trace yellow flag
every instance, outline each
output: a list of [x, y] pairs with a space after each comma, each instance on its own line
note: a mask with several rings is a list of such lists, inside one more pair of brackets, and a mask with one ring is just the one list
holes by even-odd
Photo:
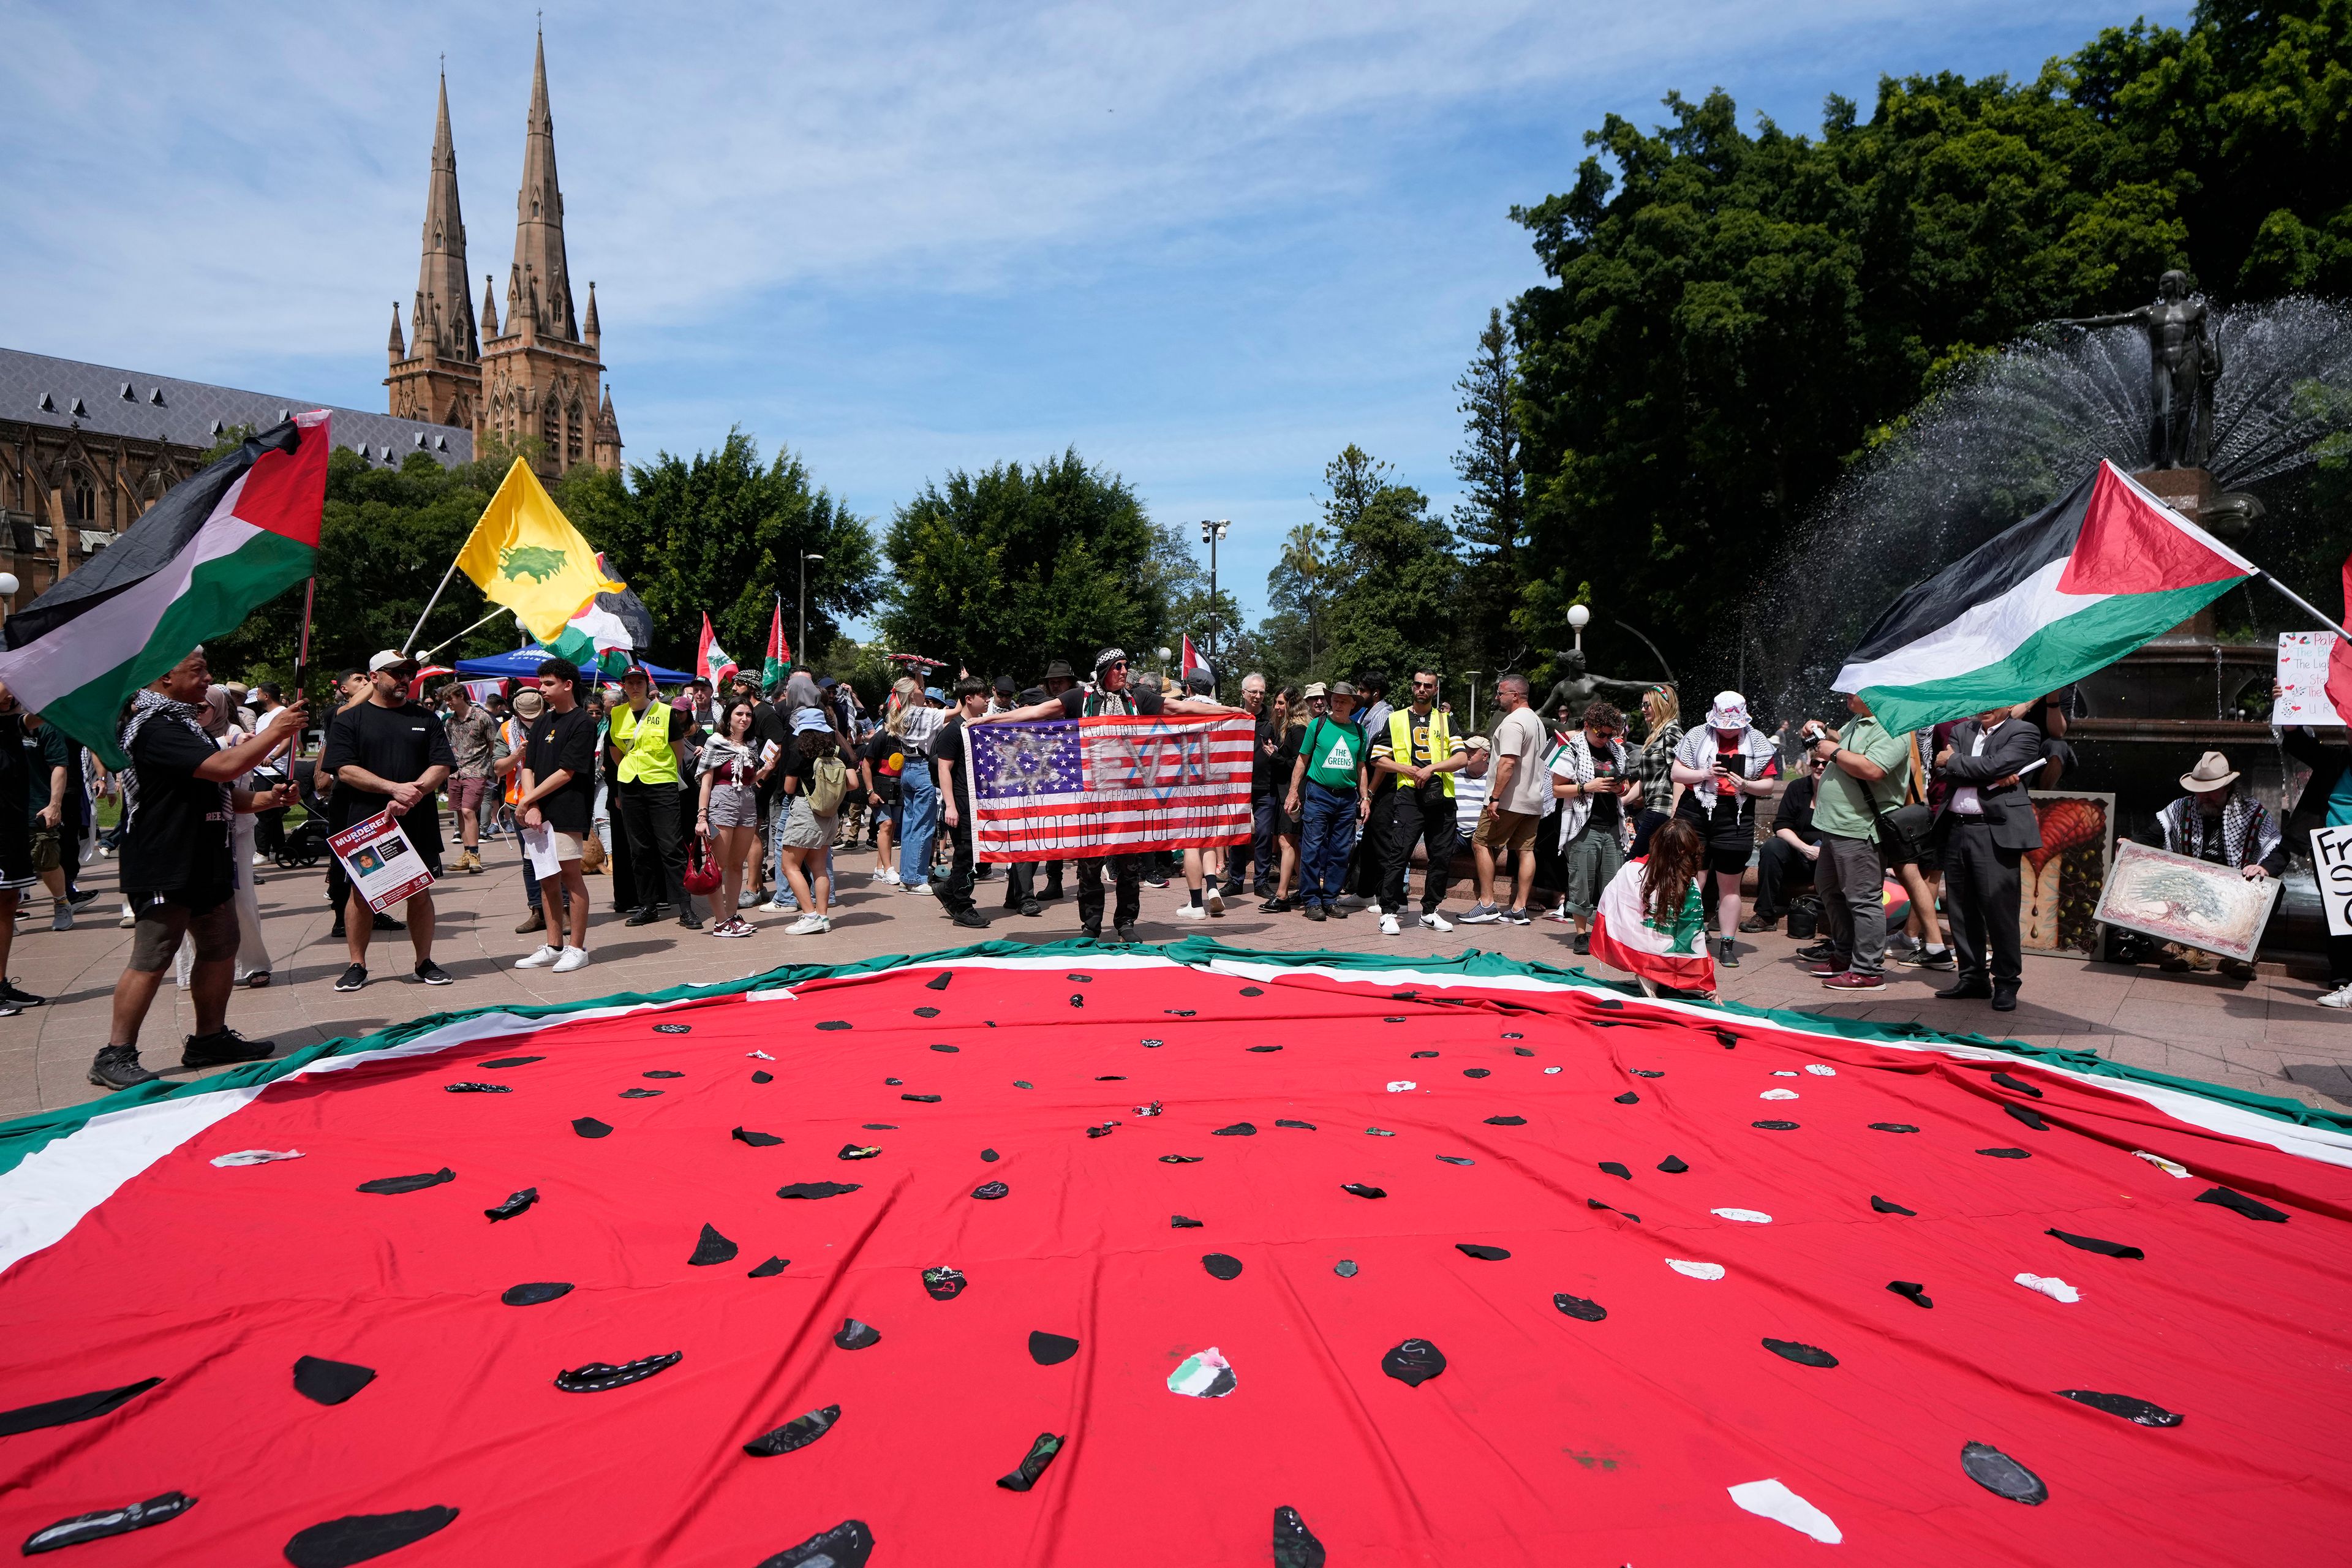
[[537, 639], [546, 643], [562, 634], [569, 618], [597, 593], [621, 589], [600, 567], [597, 553], [559, 509], [524, 459], [516, 459], [457, 558], [457, 564], [491, 601], [511, 609]]

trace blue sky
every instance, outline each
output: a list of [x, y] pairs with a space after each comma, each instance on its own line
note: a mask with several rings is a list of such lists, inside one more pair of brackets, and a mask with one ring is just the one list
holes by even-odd
[[[1810, 131], [1832, 90], [1869, 104], [1880, 74], [1944, 69], [2021, 76], [2137, 11], [2076, 0], [1601, 5], [1472, 0], [1452, 5], [698, 6], [548, 5], [549, 72], [573, 275], [597, 280], [605, 358], [630, 458], [712, 446], [731, 424], [803, 453], [817, 480], [877, 523], [928, 478], [1068, 447], [1127, 477], [1162, 520], [1233, 519], [1219, 576], [1255, 616], [1281, 533], [1314, 513], [1324, 463], [1353, 439], [1449, 507], [1461, 429], [1453, 389], [1489, 309], [1541, 279], [1509, 211], [1570, 184], [1585, 131], [1612, 110], [1651, 123], [1666, 90], [1730, 89], [1744, 111]], [[11, 234], [0, 249], [0, 344], [363, 407], [380, 407], [388, 306], [413, 294], [439, 58], [445, 51], [472, 272], [506, 276], [529, 88], [533, 8], [0, 4]]]

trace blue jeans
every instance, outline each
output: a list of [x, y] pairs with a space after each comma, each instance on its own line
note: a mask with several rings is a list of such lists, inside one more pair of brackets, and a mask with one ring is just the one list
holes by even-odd
[[929, 759], [909, 758], [901, 778], [900, 870], [903, 884], [911, 887], [929, 880], [939, 824], [939, 805], [937, 785]]
[[1308, 778], [1302, 785], [1302, 825], [1303, 898], [1307, 904], [1330, 904], [1344, 889], [1349, 859], [1357, 837], [1358, 795], [1354, 790], [1335, 790]]

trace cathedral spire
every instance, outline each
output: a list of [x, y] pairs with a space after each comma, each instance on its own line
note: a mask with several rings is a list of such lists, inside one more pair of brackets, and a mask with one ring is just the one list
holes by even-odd
[[511, 316], [518, 299], [533, 312], [537, 332], [548, 337], [576, 342], [580, 336], [569, 282], [562, 225], [562, 202], [558, 181], [542, 36], [537, 44], [521, 182], [519, 191], [514, 268], [517, 275], [509, 295], [509, 331], [517, 327]]
[[402, 331], [399, 306], [396, 300], [392, 304], [392, 316], [388, 347], [390, 361], [396, 364], [407, 356]]
[[600, 339], [600, 330], [593, 280], [590, 281], [587, 309], [583, 323], [583, 340], [593, 352], [597, 349]]
[[468, 361], [479, 358], [479, 344], [470, 303], [463, 224], [445, 76], [440, 82], [436, 122], [422, 240], [422, 255], [412, 335], [425, 339], [416, 345], [420, 354], [428, 341], [443, 357]]
[[487, 342], [499, 336], [499, 322], [495, 301], [494, 279], [486, 273], [480, 320], [481, 337]]

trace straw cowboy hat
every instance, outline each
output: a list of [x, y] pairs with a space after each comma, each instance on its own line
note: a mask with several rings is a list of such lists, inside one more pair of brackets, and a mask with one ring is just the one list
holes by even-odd
[[2179, 783], [2186, 791], [2198, 794], [2209, 793], [2227, 788], [2240, 776], [2240, 772], [2231, 769], [2224, 753], [2215, 751], [2209, 751], [2203, 754], [2191, 771], [2180, 776]]

